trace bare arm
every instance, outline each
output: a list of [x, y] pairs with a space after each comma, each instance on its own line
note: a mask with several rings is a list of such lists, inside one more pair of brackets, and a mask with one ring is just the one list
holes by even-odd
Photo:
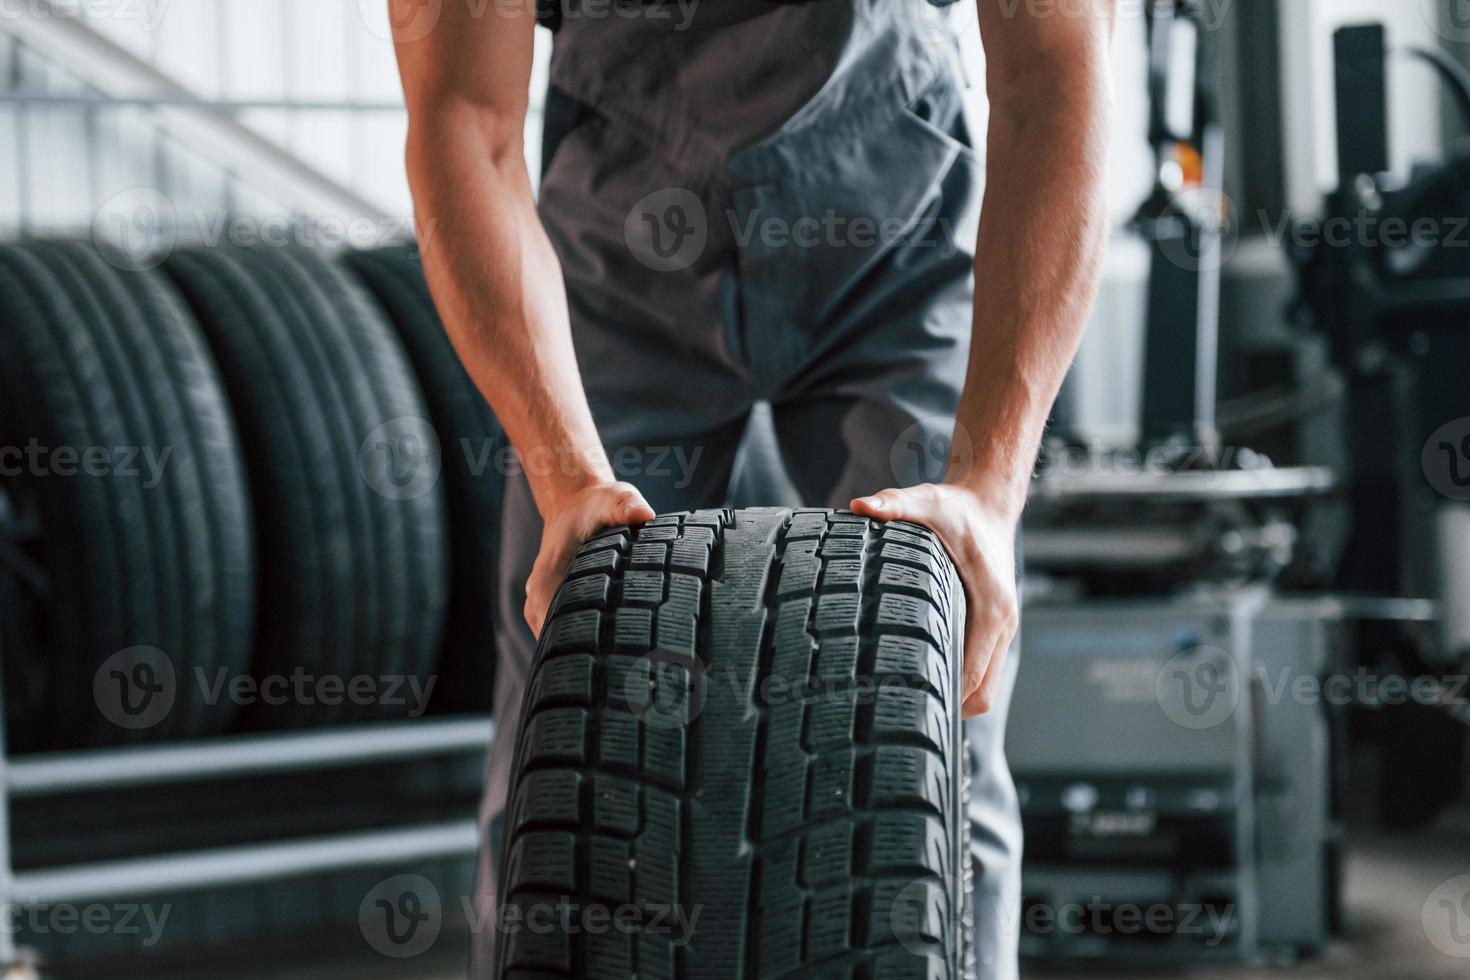
[[[528, 591], [526, 616], [538, 632], [548, 604], [576, 545], [600, 526], [649, 519], [654, 515], [636, 489], [616, 482], [589, 411], [573, 349], [561, 268], [537, 213], [525, 160], [523, 136], [533, 49], [533, 2], [475, 9], [473, 4], [444, 3], [439, 20], [426, 36], [400, 32], [395, 46], [409, 114], [406, 160], [426, 276], [453, 344], [520, 455], [547, 530]], [[396, 24], [415, 24], [410, 0], [390, 0]]]
[[1107, 229], [1104, 173], [1110, 106], [1107, 57], [1112, 28], [1113, 0], [1046, 6], [1044, 11], [1001, 0], [977, 0], [987, 63], [987, 86], [991, 107], [987, 154], [987, 185], [977, 250], [973, 344], [954, 438], [969, 449], [951, 455], [965, 464], [946, 474], [945, 485], [886, 491], [854, 502], [854, 509], [877, 516], [912, 519], [932, 527], [946, 544], [965, 582], [969, 609], [966, 639], [966, 714], [988, 711], [1001, 678], [1004, 655], [1018, 625], [1012, 546], [1046, 419], [1078, 345], [1097, 292]]
[[959, 417], [975, 441], [976, 465], [969, 481], [1014, 517], [1020, 514], [1048, 413], [1075, 354], [1097, 293], [1107, 229], [1105, 172], [1110, 112], [1108, 50], [1111, 33], [1111, 0], [1094, 0], [1080, 7], [1094, 11], [1087, 16], [1067, 5], [1048, 7], [1049, 16], [1027, 16], [1024, 3], [1008, 16], [999, 0], [980, 0], [982, 35], [985, 39], [992, 112], [987, 156], [988, 180], [976, 261], [975, 337]]

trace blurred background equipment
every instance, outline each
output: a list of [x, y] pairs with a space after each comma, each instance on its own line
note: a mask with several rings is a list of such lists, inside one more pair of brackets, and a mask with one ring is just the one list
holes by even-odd
[[[1341, 787], [1333, 784], [1336, 719], [1322, 706], [1263, 696], [1263, 678], [1316, 681], [1338, 666], [1340, 610], [1332, 602], [1282, 602], [1272, 584], [1294, 556], [1297, 513], [1334, 484], [1330, 469], [1281, 467], [1248, 450], [1225, 456], [1215, 414], [1222, 246], [1232, 215], [1221, 184], [1225, 145], [1217, 108], [1214, 40], [1205, 35], [1201, 4], [1159, 1], [1147, 7], [1149, 130], [1157, 181], [1129, 226], [1148, 246], [1139, 442], [1098, 451], [1067, 430], [1067, 399], [1027, 517], [1024, 543], [1028, 572], [1049, 585], [1028, 602], [1008, 746], [1026, 826], [1025, 902], [1036, 910], [1101, 907], [1163, 910], [1178, 926], [1168, 931], [1121, 929], [1111, 913], [1084, 929], [1060, 929], [1045, 917], [1025, 935], [1027, 951], [1047, 958], [1185, 964], [1223, 960], [1237, 962], [1320, 951], [1340, 925]], [[1128, 456], [1147, 462], [1134, 473], [1119, 462]]]
[[[405, 126], [384, 2], [23, 0], [0, 9], [0, 458], [0, 648], [5, 744], [0, 766], [0, 964], [60, 977], [462, 976], [467, 933], [486, 926], [467, 902], [493, 671], [491, 651], [504, 436], [443, 336], [417, 258], [401, 152]], [[1470, 403], [1464, 383], [1470, 246], [1470, 33], [1454, 3], [1341, 0], [1152, 0], [1122, 5], [1113, 49], [1117, 132], [1109, 161], [1115, 229], [1101, 301], [1054, 417], [1026, 520], [1022, 666], [1008, 738], [1027, 828], [1025, 972], [1052, 975], [1463, 977], [1470, 954], [1470, 754]], [[734, 506], [785, 502], [752, 496], [784, 475], [766, 411], [756, 411], [730, 495]], [[539, 30], [526, 142], [536, 176], [549, 35]], [[982, 58], [971, 21], [960, 43]]]
[[[1380, 24], [1343, 28], [1336, 34], [1338, 186], [1325, 197], [1321, 222], [1306, 227], [1295, 255], [1300, 285], [1292, 313], [1297, 328], [1325, 339], [1334, 365], [1345, 381], [1343, 425], [1346, 457], [1342, 467], [1349, 529], [1341, 541], [1335, 579], [1339, 589], [1379, 597], [1425, 597], [1437, 612], [1428, 622], [1389, 616], [1364, 624], [1357, 637], [1367, 665], [1454, 684], [1470, 665], [1470, 623], [1466, 620], [1470, 540], [1470, 426], [1462, 366], [1470, 362], [1470, 237], [1466, 225], [1470, 210], [1470, 149], [1462, 139], [1438, 159], [1425, 159], [1406, 176], [1390, 172], [1389, 77], [1418, 60], [1432, 67], [1459, 119], [1470, 126], [1470, 74], [1442, 52], [1391, 44]], [[1416, 826], [1461, 793], [1465, 784], [1464, 704], [1420, 704], [1400, 707], [1384, 716], [1384, 817], [1396, 825]], [[1313, 237], [1316, 229], [1349, 225], [1368, 231], [1342, 245]]]
[[[1231, 351], [1224, 338], [1243, 332], [1221, 318], [1220, 270], [1251, 230], [1223, 181], [1218, 58], [1231, 52], [1228, 34], [1203, 30], [1208, 4], [1150, 3], [1150, 139], [1157, 151], [1157, 184], [1131, 224], [1148, 245], [1137, 436], [1101, 443], [1074, 386], [1064, 395], [1027, 515], [1026, 550], [1030, 589], [1022, 633], [1023, 662], [1007, 741], [1026, 820], [1026, 902], [1035, 909], [1113, 909], [1072, 931], [1028, 921], [1027, 950], [1046, 959], [1134, 964], [1288, 963], [1352, 932], [1344, 881], [1349, 804], [1375, 794], [1378, 806], [1358, 824], [1425, 827], [1463, 794], [1467, 712], [1460, 691], [1468, 662], [1456, 629], [1464, 594], [1460, 556], [1470, 551], [1453, 477], [1470, 459], [1464, 385], [1450, 376], [1466, 363], [1464, 256], [1446, 236], [1469, 206], [1454, 161], [1423, 163], [1407, 181], [1390, 173], [1387, 81], [1390, 45], [1382, 25], [1342, 27], [1333, 34], [1340, 184], [1319, 218], [1281, 213], [1303, 284], [1290, 306], [1293, 331], [1271, 356], [1291, 372], [1269, 387], [1218, 398], [1219, 379], [1278, 370], [1259, 352]], [[1166, 932], [1119, 928], [1117, 908], [1195, 912], [1194, 926]], [[1450, 55], [1416, 50], [1448, 84], [1456, 108], [1470, 103], [1465, 71]], [[1347, 242], [1307, 233], [1346, 220]], [[1391, 222], [1424, 232], [1394, 249]], [[1242, 126], [1233, 137], [1259, 144], [1261, 133]]]

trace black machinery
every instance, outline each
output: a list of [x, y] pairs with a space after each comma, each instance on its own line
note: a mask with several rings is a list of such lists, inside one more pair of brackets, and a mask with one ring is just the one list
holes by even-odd
[[1086, 450], [1055, 429], [1028, 510], [1023, 550], [1031, 579], [1021, 633], [1022, 663], [1006, 740], [1026, 826], [1022, 952], [1038, 958], [1124, 962], [1272, 961], [1315, 951], [1338, 929], [1342, 846], [1341, 711], [1285, 693], [1340, 671], [1347, 609], [1331, 597], [1285, 595], [1275, 583], [1295, 559], [1304, 510], [1333, 490], [1337, 476], [1321, 467], [1277, 467], [1261, 453], [1224, 446], [1215, 416], [1222, 247], [1233, 220], [1221, 189], [1224, 141], [1214, 108], [1212, 54], [1197, 2], [1161, 0], [1147, 4], [1151, 143], [1156, 161], [1156, 186], [1129, 225], [1150, 250], [1139, 444]]
[[[1298, 241], [1299, 296], [1292, 312], [1296, 326], [1327, 338], [1334, 363], [1345, 382], [1343, 492], [1350, 516], [1333, 587], [1351, 594], [1389, 599], [1421, 597], [1434, 603], [1433, 617], [1388, 617], [1358, 625], [1357, 642], [1363, 665], [1380, 673], [1408, 674], [1447, 695], [1436, 704], [1421, 698], [1393, 706], [1374, 719], [1372, 734], [1383, 744], [1383, 814], [1390, 824], [1409, 825], [1422, 821], [1464, 789], [1467, 712], [1463, 695], [1453, 695], [1470, 659], [1470, 343], [1470, 142], [1451, 148], [1443, 160], [1417, 166], [1406, 182], [1389, 176], [1387, 81], [1391, 54], [1381, 25], [1344, 28], [1335, 36], [1339, 185], [1326, 199], [1323, 216]], [[1448, 83], [1456, 106], [1470, 124], [1470, 74], [1441, 52], [1407, 48], [1403, 54], [1428, 61]]]
[[[1114, 961], [1282, 960], [1319, 949], [1344, 928], [1340, 901], [1349, 762], [1358, 778], [1376, 757], [1380, 816], [1393, 825], [1420, 823], [1463, 790], [1469, 691], [1456, 691], [1470, 656], [1470, 233], [1470, 142], [1398, 183], [1388, 173], [1385, 33], [1378, 26], [1350, 27], [1336, 34], [1340, 185], [1297, 241], [1298, 296], [1288, 313], [1299, 339], [1330, 350], [1328, 412], [1342, 444], [1294, 456], [1332, 465], [1277, 467], [1262, 453], [1226, 444], [1235, 436], [1215, 407], [1221, 247], [1233, 219], [1220, 190], [1222, 139], [1214, 121], [1208, 39], [1189, 0], [1149, 3], [1151, 139], [1159, 166], [1155, 189], [1131, 224], [1151, 250], [1140, 443], [1099, 452], [1066, 443], [1066, 413], [1045, 458], [1027, 515], [1025, 553], [1032, 582], [1022, 628], [1022, 664], [1007, 741], [1027, 831], [1023, 951], [1038, 957]], [[1470, 76], [1442, 54], [1415, 50], [1445, 78], [1470, 122]]]

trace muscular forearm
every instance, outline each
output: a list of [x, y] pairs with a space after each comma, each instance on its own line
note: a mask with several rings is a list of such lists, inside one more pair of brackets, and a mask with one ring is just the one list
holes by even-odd
[[1019, 517], [1047, 416], [1077, 348], [1097, 292], [1101, 258], [1107, 234], [1104, 170], [1110, 100], [1106, 81], [1105, 48], [1100, 44], [1094, 54], [1063, 71], [1043, 68], [1009, 79], [1000, 94], [992, 92], [986, 195], [977, 250], [973, 339], [966, 383], [958, 415], [957, 439], [967, 439], [973, 454], [958, 451], [952, 480], [968, 485], [1009, 518]]
[[408, 143], [408, 164], [426, 273], [438, 308], [455, 347], [521, 456], [541, 513], [557, 513], [584, 487], [613, 478], [590, 414], [574, 354], [560, 266], [536, 212], [518, 128], [498, 136], [476, 106], [439, 107], [414, 117]]

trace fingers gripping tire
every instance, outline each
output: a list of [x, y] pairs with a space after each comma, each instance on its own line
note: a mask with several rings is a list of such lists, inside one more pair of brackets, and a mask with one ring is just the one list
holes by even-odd
[[499, 974], [509, 977], [964, 977], [970, 972], [962, 743], [960, 686], [963, 601], [953, 566], [932, 534], [910, 523], [879, 524], [844, 512], [753, 509], [672, 515], [603, 535], [582, 547], [551, 608], [529, 682], [510, 790], [497, 917]]

